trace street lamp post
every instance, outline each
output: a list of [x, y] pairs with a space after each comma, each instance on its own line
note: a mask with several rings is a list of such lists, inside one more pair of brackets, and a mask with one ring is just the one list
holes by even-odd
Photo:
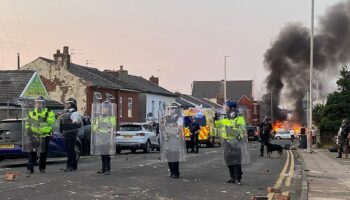
[[226, 58], [230, 57], [228, 56], [224, 56], [224, 100], [226, 103], [227, 97], [227, 84], [226, 69]]
[[309, 98], [309, 125], [308, 127], [310, 131], [312, 127], [312, 112], [313, 108], [312, 93], [313, 72], [313, 57], [314, 39], [314, 0], [311, 0], [312, 5], [311, 6], [311, 28], [310, 45], [310, 73]]
[[270, 93], [271, 105], [271, 119], [272, 125], [274, 123], [273, 118], [273, 92], [271, 89]]

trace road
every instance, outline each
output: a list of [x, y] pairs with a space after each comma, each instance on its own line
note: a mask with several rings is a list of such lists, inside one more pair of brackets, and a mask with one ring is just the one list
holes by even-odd
[[[173, 179], [169, 177], [167, 165], [159, 160], [159, 153], [155, 152], [148, 154], [139, 153], [118, 155], [112, 158], [112, 172], [111, 176], [101, 175], [96, 173], [100, 166], [100, 157], [88, 157], [80, 160], [78, 171], [67, 173], [62, 171], [65, 167], [65, 163], [59, 162], [50, 163], [47, 167], [47, 173], [41, 175], [36, 168], [36, 173], [28, 178], [24, 174], [20, 175], [16, 181], [6, 181], [3, 177], [0, 181], [0, 193], [1, 199], [33, 199], [37, 200], [82, 199], [155, 199], [163, 200], [175, 199], [198, 199], [202, 200], [209, 199], [250, 199], [254, 195], [266, 196], [266, 188], [270, 186], [280, 187], [294, 199], [300, 196], [300, 163], [293, 153], [284, 152], [281, 158], [274, 151], [273, 158], [259, 157], [259, 143], [251, 142], [249, 147], [251, 155], [251, 164], [243, 168], [244, 175], [241, 186], [225, 183], [229, 179], [227, 167], [223, 163], [223, 156], [220, 148], [201, 148], [199, 154], [187, 154], [187, 161], [180, 164], [181, 179]], [[3, 176], [7, 172], [18, 172], [23, 173], [27, 170], [22, 166], [18, 167], [0, 168], [0, 172]], [[283, 145], [290, 142], [286, 141], [277, 141]], [[269, 194], [270, 200], [274, 194]]]

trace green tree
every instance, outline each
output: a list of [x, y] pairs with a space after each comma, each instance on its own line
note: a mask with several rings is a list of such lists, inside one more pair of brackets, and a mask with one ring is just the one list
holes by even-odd
[[346, 118], [350, 118], [350, 73], [347, 68], [347, 66], [343, 66], [340, 72], [340, 77], [337, 83], [339, 92], [338, 90], [329, 95], [327, 99], [327, 102], [321, 112], [319, 108], [313, 110], [313, 115], [318, 115], [319, 112], [323, 113], [323, 117], [321, 117], [320, 123], [320, 127], [321, 131], [338, 131], [342, 119]]
[[314, 106], [313, 111], [313, 119], [314, 125], [315, 123], [318, 127], [320, 125], [321, 121], [324, 116], [325, 111], [326, 107], [326, 106], [322, 104], [318, 104]]

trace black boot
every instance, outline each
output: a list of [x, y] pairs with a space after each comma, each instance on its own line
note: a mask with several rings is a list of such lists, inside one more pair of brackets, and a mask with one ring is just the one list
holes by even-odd
[[106, 169], [106, 165], [104, 156], [102, 154], [101, 158], [102, 164], [102, 168], [96, 173], [101, 174], [105, 173]]
[[235, 183], [235, 179], [231, 178], [231, 179], [226, 182], [228, 183]]
[[110, 156], [108, 155], [106, 156], [105, 157], [105, 168], [106, 166], [105, 171], [105, 175], [110, 175], [111, 164], [110, 161]]

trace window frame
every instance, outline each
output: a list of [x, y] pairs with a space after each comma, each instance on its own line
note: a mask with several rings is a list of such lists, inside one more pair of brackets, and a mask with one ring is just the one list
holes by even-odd
[[133, 112], [132, 114], [133, 110], [133, 98], [130, 98], [129, 96], [128, 101], [128, 117], [131, 118], [133, 117]]
[[122, 118], [123, 116], [123, 98], [121, 95], [119, 98], [119, 117]]

